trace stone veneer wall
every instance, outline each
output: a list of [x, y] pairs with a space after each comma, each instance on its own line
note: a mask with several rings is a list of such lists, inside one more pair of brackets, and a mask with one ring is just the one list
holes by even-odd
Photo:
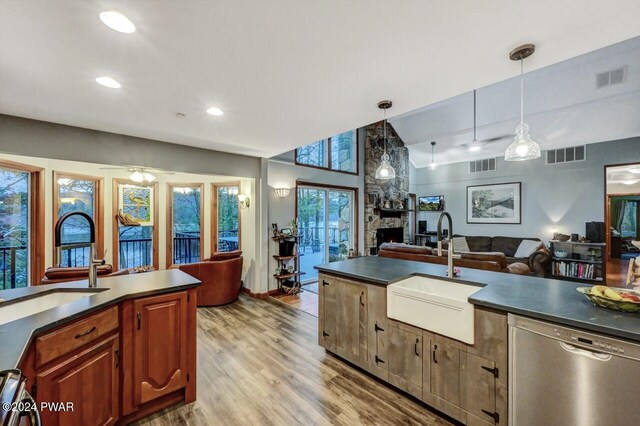
[[378, 212], [374, 210], [375, 195], [380, 199], [393, 199], [398, 198], [404, 201], [408, 197], [409, 189], [409, 155], [408, 150], [391, 125], [387, 124], [387, 131], [388, 135], [387, 150], [396, 173], [396, 178], [388, 180], [375, 180], [375, 171], [379, 167], [383, 150], [383, 121], [369, 125], [365, 129], [365, 170], [364, 183], [365, 197], [364, 216], [365, 220], [364, 233], [364, 254], [369, 256], [371, 248], [377, 248], [376, 232], [377, 228], [385, 228], [404, 227], [404, 242], [409, 242], [408, 214], [403, 214], [401, 218], [381, 218]]

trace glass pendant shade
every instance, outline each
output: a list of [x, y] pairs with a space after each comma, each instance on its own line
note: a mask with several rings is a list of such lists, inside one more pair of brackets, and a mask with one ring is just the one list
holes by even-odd
[[540, 145], [529, 136], [529, 126], [525, 123], [520, 123], [516, 129], [516, 134], [512, 143], [510, 144], [505, 153], [505, 161], [525, 161], [539, 158], [541, 155]]
[[390, 165], [390, 159], [389, 155], [385, 152], [381, 158], [381, 164], [377, 169], [375, 173], [375, 179], [392, 179], [396, 177], [396, 173], [394, 168]]

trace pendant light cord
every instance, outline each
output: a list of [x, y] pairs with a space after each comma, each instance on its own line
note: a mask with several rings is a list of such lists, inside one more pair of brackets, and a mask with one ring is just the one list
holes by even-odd
[[525, 59], [521, 58], [521, 80], [520, 84], [521, 98], [521, 103], [520, 107], [521, 111], [521, 124], [525, 123], [524, 122], [524, 89], [523, 68], [524, 60]]
[[384, 120], [383, 123], [384, 128], [383, 131], [383, 150], [385, 155], [387, 154], [386, 150], [387, 138], [387, 130], [386, 111], [386, 107], [383, 111]]

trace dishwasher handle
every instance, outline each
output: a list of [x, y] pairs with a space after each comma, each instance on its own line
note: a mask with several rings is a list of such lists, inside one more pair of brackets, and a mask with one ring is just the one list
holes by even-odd
[[595, 352], [580, 348], [565, 342], [560, 341], [559, 343], [562, 348], [566, 351], [576, 355], [582, 356], [596, 360], [601, 361], [608, 361], [612, 359], [612, 355], [603, 353]]

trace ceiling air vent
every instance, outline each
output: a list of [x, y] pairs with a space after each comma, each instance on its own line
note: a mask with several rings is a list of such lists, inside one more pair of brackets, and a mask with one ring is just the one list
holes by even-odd
[[491, 159], [486, 159], [473, 161], [469, 162], [469, 173], [475, 173], [489, 171], [496, 171], [496, 158], [489, 158]]
[[586, 145], [582, 145], [578, 146], [546, 151], [546, 164], [555, 164], [582, 161], [586, 159]]
[[598, 89], [609, 86], [623, 83], [626, 81], [627, 67], [626, 66], [596, 74], [596, 86]]

